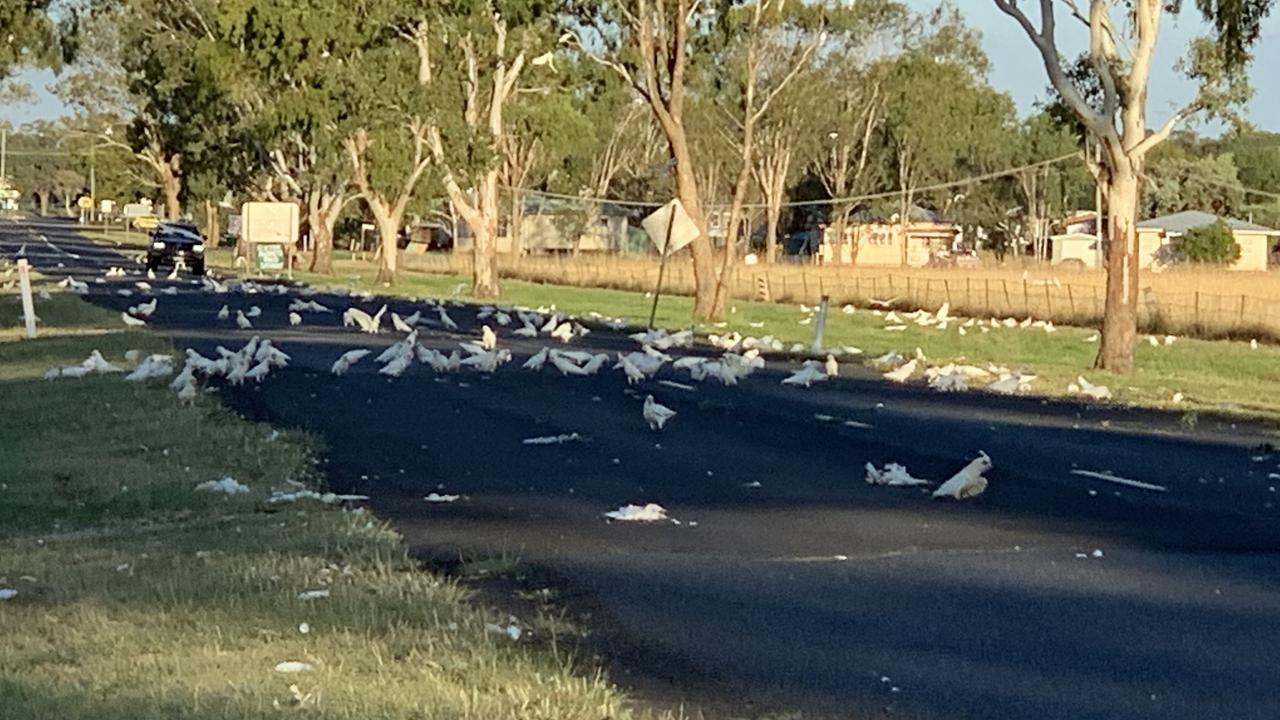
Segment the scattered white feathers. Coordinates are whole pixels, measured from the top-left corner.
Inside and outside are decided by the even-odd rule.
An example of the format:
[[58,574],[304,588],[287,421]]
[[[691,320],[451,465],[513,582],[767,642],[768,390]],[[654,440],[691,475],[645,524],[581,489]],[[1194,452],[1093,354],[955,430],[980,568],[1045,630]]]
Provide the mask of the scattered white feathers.
[[670,520],[666,509],[656,503],[649,503],[643,506],[629,504],[623,506],[618,509],[604,513],[605,518],[613,521],[632,522],[657,522]]
[[296,311],[291,311],[288,315],[288,321],[291,326],[298,326],[302,324],[303,320],[302,316]]
[[872,485],[897,486],[923,486],[933,484],[929,481],[913,477],[902,464],[894,463],[886,464],[883,469],[878,469],[871,463],[866,463],[865,468],[865,482]]
[[558,445],[573,442],[581,442],[583,439],[579,433],[575,432],[574,433],[528,438],[522,440],[522,444],[527,445]]
[[202,482],[194,487],[199,491],[216,492],[231,496],[243,494],[248,494],[250,491],[249,487],[241,483],[230,477],[225,477],[219,480]]
[[296,661],[286,661],[277,664],[274,668],[275,671],[281,673],[297,673],[310,671],[314,668],[311,665],[304,662]]
[[121,318],[124,324],[128,327],[141,327],[147,324],[145,321],[134,317],[125,312],[121,312]]

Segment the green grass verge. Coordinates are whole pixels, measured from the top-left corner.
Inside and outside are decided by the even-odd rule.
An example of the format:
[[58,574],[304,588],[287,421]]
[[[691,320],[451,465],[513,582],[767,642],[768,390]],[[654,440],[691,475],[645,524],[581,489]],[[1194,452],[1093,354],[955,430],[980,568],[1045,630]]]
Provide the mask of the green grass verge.
[[[1211,410],[1252,417],[1280,420],[1280,347],[1264,345],[1253,351],[1248,343],[1180,338],[1172,346],[1153,347],[1142,341],[1137,350],[1137,372],[1127,378],[1090,370],[1098,345],[1085,340],[1096,332],[1092,329],[1064,327],[1049,335],[1038,329],[991,329],[987,334],[971,327],[963,337],[954,323],[946,332],[911,325],[902,333],[885,332],[883,319],[861,309],[849,316],[833,308],[828,320],[825,343],[829,346],[848,345],[862,349],[867,359],[892,351],[911,353],[917,347],[939,364],[954,360],[983,365],[990,362],[1013,368],[1023,367],[1039,375],[1032,391],[1045,396],[1064,396],[1068,384],[1083,373],[1090,381],[1109,385],[1119,402],[1184,411]],[[646,324],[653,299],[640,293],[503,280],[501,302],[529,306],[553,306],[572,314],[596,312],[638,324]],[[376,270],[370,263],[340,260],[332,277],[299,272],[297,278],[319,286],[344,287],[402,296],[466,298],[471,280],[463,276],[402,272],[396,285],[388,287],[374,283]],[[807,317],[795,305],[732,301],[728,323],[694,326],[704,332],[737,332],[758,337],[771,334],[788,344],[812,342],[814,326],[800,324]],[[691,326],[692,298],[665,295],[658,306],[657,324],[671,329]],[[1181,402],[1172,401],[1177,392],[1184,396]]]
[[[521,639],[492,631],[510,624],[508,616],[473,605],[466,587],[417,569],[398,536],[366,512],[307,505],[271,506],[265,502],[270,489],[294,481],[313,482],[314,439],[244,421],[208,397],[180,408],[162,382],[139,386],[113,376],[45,382],[38,377],[48,365],[77,363],[96,347],[118,364],[126,348],[161,349],[163,341],[115,326],[115,315],[106,313],[95,336],[53,335],[34,341],[0,338],[0,565],[0,588],[17,589],[17,596],[0,602],[0,715],[7,720],[146,720],[280,717],[283,712],[306,718],[580,718],[631,717],[622,697],[598,675],[554,651],[564,622],[552,614],[520,618]],[[87,327],[97,312],[75,297],[57,296],[40,307],[46,319],[77,318]],[[233,497],[195,492],[197,482],[231,476],[252,488],[250,494]],[[274,670],[282,662],[305,663],[310,669],[292,674]],[[327,589],[328,598],[302,601],[299,592]]]

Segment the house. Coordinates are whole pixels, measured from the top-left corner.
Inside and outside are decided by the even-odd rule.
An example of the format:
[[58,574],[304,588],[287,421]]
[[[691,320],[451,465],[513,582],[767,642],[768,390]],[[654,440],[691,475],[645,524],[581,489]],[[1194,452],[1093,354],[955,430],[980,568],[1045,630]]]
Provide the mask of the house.
[[1169,247],[1175,239],[1190,230],[1211,225],[1221,220],[1230,228],[1240,249],[1240,258],[1229,266],[1231,270],[1267,271],[1270,253],[1273,246],[1280,237],[1280,231],[1237,219],[1221,218],[1213,214],[1197,211],[1185,211],[1170,215],[1154,218],[1138,223],[1139,253],[1140,267],[1149,267],[1160,262],[1167,255]]
[[1063,234],[1050,236],[1050,263],[1054,265],[1064,264],[1093,269],[1103,265],[1103,253],[1098,237],[1094,234],[1083,232],[1069,232]]
[[[520,247],[526,254],[571,253],[575,248],[574,240],[568,236],[574,226],[582,221],[579,209],[570,203],[529,195],[526,200],[520,227]],[[629,224],[627,212],[619,206],[605,202],[591,225],[580,232],[577,250],[590,253],[622,252],[627,249]],[[511,253],[514,244],[509,221],[503,217],[498,226],[497,251],[503,254]],[[458,250],[470,250],[472,246],[472,235],[465,223],[460,222],[456,244]]]
[[927,265],[940,253],[948,253],[958,248],[963,238],[961,226],[947,220],[939,213],[917,206],[912,209],[909,223],[899,223],[896,215],[886,220],[878,219],[866,212],[856,213],[846,225],[842,241],[836,238],[831,227],[824,228],[822,240],[816,255],[817,262],[824,264],[853,264],[853,247],[856,242],[858,266],[902,267],[904,255],[903,245],[906,244],[905,258],[907,266],[918,267]]

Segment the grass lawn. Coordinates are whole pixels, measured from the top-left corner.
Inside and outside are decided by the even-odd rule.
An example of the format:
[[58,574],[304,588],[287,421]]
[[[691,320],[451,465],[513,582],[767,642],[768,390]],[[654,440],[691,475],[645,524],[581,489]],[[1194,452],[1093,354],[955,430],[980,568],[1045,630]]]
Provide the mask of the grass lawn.
[[[1012,368],[1022,367],[1039,375],[1032,392],[1048,396],[1062,395],[1078,375],[1110,387],[1118,401],[1191,412],[1209,410],[1280,420],[1280,347],[1264,345],[1255,350],[1243,342],[1205,341],[1180,338],[1171,346],[1151,347],[1144,339],[1137,351],[1138,371],[1130,378],[1090,370],[1098,345],[1087,341],[1095,329],[1062,327],[1050,335],[1039,329],[991,329],[986,333],[971,327],[963,337],[955,323],[946,332],[910,324],[904,332],[886,332],[884,319],[862,309],[849,316],[832,307],[826,331],[826,346],[848,345],[862,349],[866,359],[892,351],[908,354],[918,347],[935,363],[964,360],[981,366],[991,362]],[[503,280],[503,303],[532,306],[554,306],[567,313],[582,314],[593,311],[641,325],[647,322],[652,299],[640,293]],[[393,288],[375,284],[376,269],[371,263],[339,260],[331,277],[299,272],[295,277],[319,286],[349,287],[376,293],[423,297],[450,297],[465,301],[470,285],[469,277],[403,272]],[[813,342],[814,329],[798,306],[735,300],[726,324],[696,326],[699,331],[717,333],[737,332],[758,337],[772,335],[788,344]],[[659,306],[657,325],[670,328],[690,327],[692,298],[664,295]],[[1174,403],[1174,393],[1182,393],[1183,401]]]
[[[162,339],[124,330],[117,317],[64,294],[38,304],[45,336],[26,342],[8,332],[17,314],[11,295],[0,295],[0,450],[0,586],[18,593],[0,604],[0,715],[7,720],[146,720],[280,717],[283,712],[309,718],[598,718],[632,716],[622,697],[594,672],[555,652],[558,617],[521,617],[518,641],[506,634],[511,618],[472,604],[466,587],[421,571],[408,557],[399,537],[366,512],[313,505],[267,505],[268,493],[292,481],[316,484],[314,439],[242,420],[209,397],[181,408],[162,382],[141,386],[112,375],[43,382],[45,367],[79,362],[95,348],[119,365],[125,349],[164,350]],[[231,497],[194,491],[195,484],[228,476],[250,487],[250,494]],[[280,663],[305,663],[301,672],[277,672]],[[300,592],[328,590],[326,598],[302,600]],[[72,323],[78,333],[62,334],[61,321]]]

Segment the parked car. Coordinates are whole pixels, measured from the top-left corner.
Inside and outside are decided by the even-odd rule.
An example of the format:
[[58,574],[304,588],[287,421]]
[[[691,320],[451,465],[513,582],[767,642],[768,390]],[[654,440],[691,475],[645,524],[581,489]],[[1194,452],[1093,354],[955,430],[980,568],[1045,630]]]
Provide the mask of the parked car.
[[158,270],[162,265],[175,266],[184,266],[194,275],[203,275],[205,270],[205,240],[195,225],[182,222],[169,222],[158,225],[149,235],[150,241],[146,257],[146,266],[149,271]]

